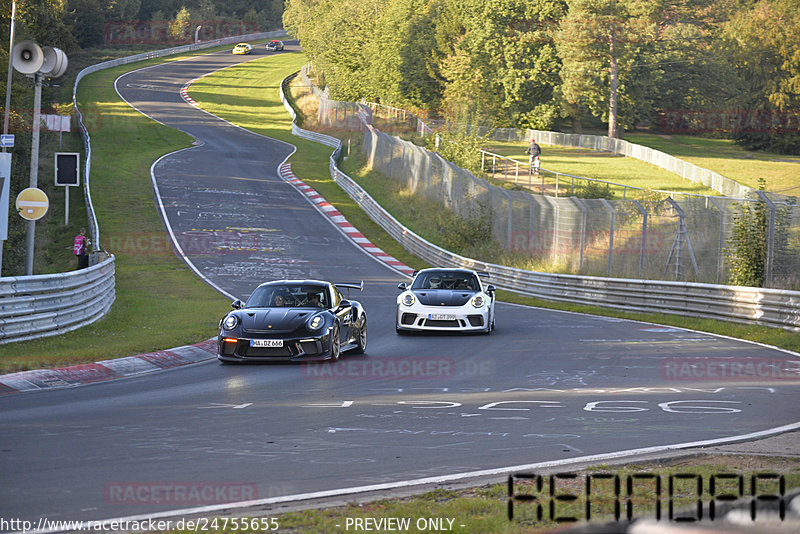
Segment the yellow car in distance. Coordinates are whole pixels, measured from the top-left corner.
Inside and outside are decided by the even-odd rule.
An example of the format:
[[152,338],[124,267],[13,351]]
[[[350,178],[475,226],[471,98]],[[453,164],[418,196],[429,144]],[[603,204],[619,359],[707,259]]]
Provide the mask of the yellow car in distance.
[[240,55],[249,54],[252,52],[252,46],[247,43],[238,43],[233,49],[232,53],[236,55]]

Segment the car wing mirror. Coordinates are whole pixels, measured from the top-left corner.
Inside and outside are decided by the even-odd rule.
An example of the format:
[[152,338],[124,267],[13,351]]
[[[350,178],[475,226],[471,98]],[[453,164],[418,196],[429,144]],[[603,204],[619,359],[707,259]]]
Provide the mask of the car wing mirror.
[[340,311],[346,308],[348,308],[352,306],[351,302],[348,300],[344,299],[340,301],[340,302],[336,309],[336,311]]
[[492,293],[496,291],[496,287],[493,285],[489,285],[488,287],[487,285],[486,292],[488,293]]
[[242,309],[244,306],[243,302],[241,300],[237,299],[233,301],[231,305],[233,309]]
[[399,290],[401,290],[405,291],[407,288],[407,287],[406,283],[399,283],[397,287],[398,287]]

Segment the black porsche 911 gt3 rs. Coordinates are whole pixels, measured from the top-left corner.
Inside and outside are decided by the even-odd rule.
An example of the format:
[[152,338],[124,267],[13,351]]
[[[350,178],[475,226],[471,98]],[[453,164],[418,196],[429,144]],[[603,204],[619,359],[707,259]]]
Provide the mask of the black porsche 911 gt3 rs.
[[345,298],[340,289],[354,289],[363,290],[363,281],[359,284],[337,284],[315,280],[280,280],[259,285],[244,304],[239,299],[232,303],[233,310],[220,321],[218,339],[218,359],[224,363],[248,361],[268,361],[281,360],[292,361],[337,360],[342,352],[351,350],[357,353],[365,353],[367,338],[367,315],[359,302]]

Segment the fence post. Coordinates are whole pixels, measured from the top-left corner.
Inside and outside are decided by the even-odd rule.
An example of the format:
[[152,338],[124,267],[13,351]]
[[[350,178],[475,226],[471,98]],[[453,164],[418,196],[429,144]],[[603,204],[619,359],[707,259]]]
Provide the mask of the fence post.
[[675,209],[679,216],[679,228],[665,267],[664,274],[668,271],[670,262],[673,256],[673,252],[675,252],[676,262],[676,270],[675,272],[676,280],[682,279],[682,244],[685,239],[696,276],[699,274],[699,271],[686,227],[685,220],[685,214],[683,210],[672,197],[667,197],[666,201]]
[[711,202],[720,213],[720,223],[718,245],[718,251],[717,272],[716,283],[720,285],[724,269],[724,249],[725,241],[724,237],[725,231],[725,227],[727,223],[727,210],[724,209],[717,199],[710,197],[706,197],[706,200]]
[[507,224],[507,237],[506,241],[507,243],[506,247],[508,251],[512,251],[512,230],[513,226],[512,213],[512,206],[513,202],[510,193],[504,189],[500,188],[500,190],[506,197],[508,201]]
[[586,235],[587,212],[587,208],[583,202],[577,197],[572,197],[572,199],[577,206],[581,209],[582,215],[581,219],[580,240],[579,263],[579,270],[582,270],[584,262],[585,239]]
[[529,229],[528,244],[529,252],[532,253],[533,251],[533,244],[535,227],[536,207],[536,202],[533,196],[529,194],[529,204],[530,208],[529,215]]
[[641,243],[639,269],[639,278],[643,277],[644,269],[644,262],[646,249],[647,229],[647,220],[648,216],[647,212],[641,204],[637,200],[633,199],[631,200],[642,215],[643,220],[642,220]]
[[558,255],[559,227],[559,219],[560,211],[558,202],[552,197],[543,195],[543,196],[551,206],[554,212],[553,221],[553,226],[551,250],[551,258],[554,263],[558,260],[557,253]]
[[600,199],[603,204],[609,212],[611,217],[610,224],[609,246],[608,251],[608,275],[610,276],[612,271],[613,259],[613,247],[614,243],[615,223],[615,216],[616,214],[613,206],[605,199]]

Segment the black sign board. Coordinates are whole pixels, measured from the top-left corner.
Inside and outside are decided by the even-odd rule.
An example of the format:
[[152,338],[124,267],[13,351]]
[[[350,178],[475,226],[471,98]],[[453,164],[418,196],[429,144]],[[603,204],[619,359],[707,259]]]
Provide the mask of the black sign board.
[[55,185],[60,186],[76,186],[80,185],[79,165],[79,153],[55,153]]

